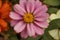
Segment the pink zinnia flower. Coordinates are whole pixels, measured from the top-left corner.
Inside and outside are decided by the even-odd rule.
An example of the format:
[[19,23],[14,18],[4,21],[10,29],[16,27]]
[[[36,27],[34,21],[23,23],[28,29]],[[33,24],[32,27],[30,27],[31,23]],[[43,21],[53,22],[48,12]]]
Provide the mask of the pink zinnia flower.
[[20,0],[18,5],[17,3],[14,7],[14,13],[13,11],[11,12],[10,13],[10,17],[12,18],[11,25],[12,26],[13,26],[15,31],[18,33],[20,33],[21,37],[23,38],[27,38],[28,36],[33,37],[37,36],[38,35],[43,35],[44,33],[44,29],[48,27],[48,23],[47,20],[49,15],[48,15],[47,11],[48,9],[46,5],[42,5],[42,3],[38,0]]

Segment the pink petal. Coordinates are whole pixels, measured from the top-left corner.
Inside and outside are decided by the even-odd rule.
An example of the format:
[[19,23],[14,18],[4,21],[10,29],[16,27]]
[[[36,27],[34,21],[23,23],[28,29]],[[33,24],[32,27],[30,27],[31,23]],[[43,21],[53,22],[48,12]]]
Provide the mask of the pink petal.
[[35,10],[34,8],[34,14],[36,10],[37,12],[38,10],[36,9],[40,9],[42,5],[42,4],[39,0],[35,0],[37,1],[34,3]]
[[20,6],[24,8],[26,11],[26,6],[27,0],[21,1],[23,0],[19,0],[19,2]]
[[27,0],[22,0],[24,1],[20,0],[19,1],[20,5],[25,3]]
[[30,13],[30,6],[31,8],[30,4],[31,5],[28,1],[26,6],[27,8],[27,12]]
[[37,21],[33,22],[38,26],[42,28],[48,28],[48,24],[49,26],[48,22],[44,21],[46,22],[35,22]]
[[35,35],[35,32],[32,26],[33,25],[27,24],[27,31],[29,36],[31,37]]
[[38,22],[45,21],[46,21],[46,18],[41,17],[39,18],[35,18],[35,21],[40,21]]
[[39,7],[35,9],[37,10],[34,11],[34,15],[35,15],[40,12],[41,12],[41,8],[42,6]]
[[34,3],[31,3],[31,12],[32,14],[35,8]]
[[25,28],[21,33],[21,37],[23,38],[27,38],[28,37],[27,30]]
[[48,9],[47,5],[43,5],[41,11],[43,12],[47,12],[48,10]]
[[41,5],[42,7],[42,3],[38,0],[36,0],[35,5],[36,8],[40,7]]
[[44,13],[48,11],[48,9],[46,5],[41,5],[40,7],[36,8],[36,11],[35,9],[34,14],[36,14],[42,12]]
[[17,23],[14,28],[14,29],[17,33],[21,32],[25,29],[26,25],[25,23],[21,21],[22,22]]
[[14,20],[13,19],[10,23],[12,27],[16,25],[19,21]]
[[44,30],[40,28],[39,27],[34,25],[35,26],[33,26],[35,31],[37,35],[43,35],[44,34]]
[[31,1],[30,5],[31,3],[30,8],[31,13],[33,13],[33,12],[35,8],[35,1],[33,0],[32,1],[30,0]]
[[35,35],[35,32],[33,27],[33,23],[30,24],[30,25],[33,36]]
[[[35,20],[40,21],[46,21],[47,20],[49,16],[48,13],[39,13],[35,15]],[[44,14],[44,15],[43,16],[43,14]]]
[[19,6],[21,5],[16,4],[14,7],[14,10],[21,15],[25,15],[23,14],[26,13],[26,12],[23,7]]
[[35,0],[28,0],[28,2],[26,4],[27,9],[26,7],[28,13],[32,12],[31,13],[34,11]]
[[35,16],[35,17],[39,17],[48,18],[49,16],[49,14],[48,13],[40,12],[41,13],[37,13]]
[[39,1],[37,0],[27,0],[29,1],[33,1],[31,2],[35,1]]
[[39,7],[34,11],[34,15],[38,14],[39,13],[43,13],[47,12],[48,9],[46,5],[43,5]]
[[9,15],[12,19],[17,20],[23,19],[22,18],[22,16],[21,18],[19,14],[18,16],[18,14],[14,12],[10,12],[10,15]]

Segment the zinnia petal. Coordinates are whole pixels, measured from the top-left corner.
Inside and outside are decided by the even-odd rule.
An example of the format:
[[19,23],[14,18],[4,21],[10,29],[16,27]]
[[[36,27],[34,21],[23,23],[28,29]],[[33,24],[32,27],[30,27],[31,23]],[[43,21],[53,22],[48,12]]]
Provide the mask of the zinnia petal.
[[21,1],[23,0],[19,0],[20,5],[24,5],[24,3],[28,0]]
[[25,29],[20,33],[22,34],[20,34],[22,38],[27,38],[28,37],[27,30]]
[[35,33],[32,26],[33,25],[27,24],[27,30],[28,34],[30,37],[35,35]]
[[19,20],[23,18],[18,14],[14,12],[10,12],[10,15],[9,15],[12,19],[17,20]]
[[35,15],[35,20],[39,21],[43,21],[47,20],[49,16],[48,13],[44,13],[44,16],[43,13],[39,13]]
[[36,15],[38,13],[43,12],[43,13],[47,12],[48,9],[46,5],[43,5],[41,6],[35,9],[37,10],[34,11],[34,15]]
[[34,8],[35,6],[34,12],[38,7],[39,9],[42,5],[42,4],[39,0],[36,0],[35,4],[34,2]]
[[31,12],[32,14],[35,8],[34,6],[35,4],[34,3],[36,2],[32,2],[31,5]]
[[28,2],[26,6],[27,8],[27,12],[30,13],[31,4]]
[[34,15],[35,15],[40,12],[41,12],[41,8],[42,6],[39,7],[35,9],[37,10],[34,11]]
[[25,8],[23,8],[18,4],[17,3],[14,7],[14,10],[21,15],[25,15],[23,14],[27,12],[23,9]]
[[47,12],[48,10],[47,5],[43,5],[41,11],[43,12]]
[[18,23],[17,23],[14,28],[14,29],[17,33],[21,32],[25,29],[26,25],[26,23],[25,25],[22,21]]
[[43,29],[38,27],[34,25],[35,26],[33,26],[36,33],[36,34],[41,35],[45,34],[44,33],[44,30]]
[[44,21],[46,22],[35,22],[37,21],[33,22],[40,27],[43,28],[47,28],[49,24],[47,23],[49,22]]
[[27,0],[21,1],[23,0],[19,0],[19,3],[21,7],[25,9],[26,12],[26,6]]
[[16,25],[19,21],[15,20],[11,20],[11,22],[10,22],[12,27]]
[[34,9],[35,0],[28,0],[27,4],[26,5],[28,14],[30,11],[31,13],[35,10]]

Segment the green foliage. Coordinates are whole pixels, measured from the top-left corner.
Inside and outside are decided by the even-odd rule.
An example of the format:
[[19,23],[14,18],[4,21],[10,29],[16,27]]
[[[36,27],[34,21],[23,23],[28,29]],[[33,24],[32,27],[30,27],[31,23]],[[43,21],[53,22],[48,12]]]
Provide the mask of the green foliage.
[[42,40],[54,40],[49,34],[47,29],[46,28],[45,33],[43,36]]
[[52,6],[60,6],[60,0],[45,0],[44,3],[45,3]]
[[10,28],[7,32],[8,35],[9,33],[9,35],[8,39],[11,40],[18,40],[17,36],[14,31],[12,27],[11,27],[9,24]]
[[56,20],[52,20],[49,24],[49,27],[47,28],[48,30],[59,29],[60,27],[60,19],[54,19]]
[[42,37],[40,36],[36,37],[38,38],[34,38],[30,37],[25,40],[38,40]]
[[49,14],[56,13],[58,10],[58,8],[50,7],[48,8],[48,12]]
[[12,5],[19,3],[19,0],[10,0],[8,1],[12,3]]

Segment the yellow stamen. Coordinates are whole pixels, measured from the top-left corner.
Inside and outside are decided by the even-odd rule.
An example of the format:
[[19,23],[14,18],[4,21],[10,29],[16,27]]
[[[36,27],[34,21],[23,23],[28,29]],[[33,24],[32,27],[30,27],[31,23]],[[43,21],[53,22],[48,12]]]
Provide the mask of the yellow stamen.
[[34,16],[30,13],[26,13],[23,18],[24,18],[24,22],[30,23],[34,21]]

